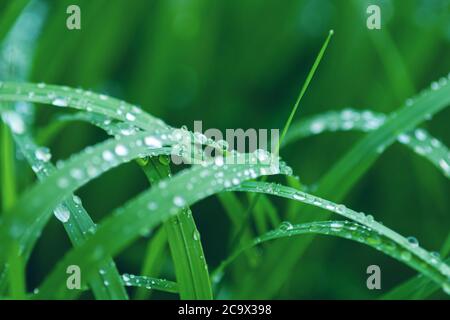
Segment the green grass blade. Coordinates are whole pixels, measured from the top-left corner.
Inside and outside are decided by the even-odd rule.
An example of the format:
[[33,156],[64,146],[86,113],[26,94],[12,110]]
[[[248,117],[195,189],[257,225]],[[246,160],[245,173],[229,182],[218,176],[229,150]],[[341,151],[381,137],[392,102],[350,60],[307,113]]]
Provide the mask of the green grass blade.
[[[192,213],[189,207],[184,207],[176,216],[172,217],[165,222],[163,227],[166,231],[179,288],[179,292],[181,299],[212,299],[212,290],[208,270],[200,238],[200,234],[195,224]],[[153,185],[171,176],[169,164],[169,159],[159,158],[150,158],[142,167],[152,185]]]
[[[428,278],[424,278],[421,274],[408,280],[397,286],[381,297],[381,299],[391,300],[394,299],[425,299],[431,295],[440,288]],[[446,257],[450,251],[450,233],[441,249],[440,256]],[[450,259],[448,258],[444,261],[448,264],[450,264]],[[434,254],[439,255],[439,252]]]
[[[70,218],[63,225],[73,245],[78,246],[82,244],[91,234],[95,232],[96,226],[83,207],[79,198],[75,196],[71,195],[61,203],[62,209],[70,211]],[[105,262],[98,270],[98,274],[91,278],[90,285],[97,299],[128,299],[127,295],[124,289],[118,272],[113,261],[109,258]],[[40,150],[26,133],[14,137],[16,142],[27,160],[33,168],[39,180],[43,180],[56,169],[47,161],[39,160],[36,156]],[[25,250],[27,258],[31,251],[33,245],[36,240],[34,239],[26,242],[28,246]],[[29,234],[38,234],[38,232],[34,231]],[[44,220],[41,225],[46,225]]]
[[327,48],[331,38],[335,31],[331,30],[330,31],[310,71],[303,85],[299,95],[290,114],[286,123],[283,129],[280,139],[280,143],[277,147],[277,152],[279,147],[287,133],[299,106],[302,99],[320,63]]
[[[320,63],[329,44],[330,40],[334,33],[334,31],[330,30],[328,35],[317,56],[311,68],[303,85],[292,110],[285,124],[279,141],[276,146],[275,154],[278,154],[282,143],[287,133],[296,113],[302,99],[307,90]],[[248,225],[250,219],[252,214],[253,209],[259,199],[259,194],[253,198],[244,216],[243,221],[241,225],[237,230],[235,236],[232,238],[231,245],[232,248],[240,243],[246,225]]]
[[[434,255],[423,249],[416,243],[412,243],[399,234],[378,222],[370,215],[354,211],[344,206],[304,192],[288,187],[277,184],[273,184],[261,182],[246,182],[238,186],[228,189],[232,191],[254,192],[274,195],[300,202],[335,213],[362,225],[370,231],[376,232],[371,236],[371,244],[375,244],[380,250],[383,245],[380,238],[382,237],[392,242],[390,246],[385,248],[398,257],[401,257],[401,261],[429,277],[444,289],[450,295],[450,267],[444,262]],[[282,224],[282,228],[287,227]],[[289,230],[290,223],[287,226]]]
[[[61,169],[54,172],[43,181],[26,192],[21,198],[22,204],[14,206],[10,211],[15,213],[13,217],[6,217],[0,225],[0,236],[2,244],[7,251],[13,240],[18,241],[29,235],[28,231],[32,230],[36,233],[35,238],[39,234],[40,228],[29,228],[39,221],[45,221],[54,208],[78,188],[96,177],[112,168],[136,158],[148,155],[170,154],[170,147],[155,148],[147,146],[143,140],[151,134],[146,132],[116,140],[109,140],[83,151],[79,154],[62,163]],[[0,253],[0,262],[4,262],[4,249]],[[161,138],[162,143],[169,143],[169,137],[165,136],[165,140]],[[155,133],[152,137],[159,137]],[[17,232],[11,232],[7,230],[14,230]]]
[[[382,252],[387,255],[390,256],[403,263],[405,262],[401,251],[393,250],[397,246],[396,242],[358,223],[347,221],[321,221],[294,225],[287,222],[282,223],[278,229],[272,230],[256,238],[252,241],[244,245],[222,262],[218,268],[213,273],[213,275],[223,275],[227,267],[240,255],[247,250],[268,241],[291,237],[296,235],[309,234],[316,234],[336,236],[358,242]],[[417,260],[411,260],[406,263],[416,269],[421,263]],[[439,286],[433,283],[434,287],[439,288]],[[427,278],[422,277],[422,280],[427,279]]]
[[[425,120],[447,107],[450,103],[450,81],[442,81],[440,86],[437,82],[432,84],[432,88],[423,92],[418,96],[408,101],[407,105],[390,115],[382,126],[376,130],[369,133],[363,138],[326,173],[319,183],[316,192],[318,196],[332,201],[339,202],[357,181],[370,167],[384,150],[392,144],[401,133],[410,131]],[[268,262],[260,268],[257,276],[252,276],[247,286],[241,292],[243,297],[255,292],[255,288],[259,288],[256,295],[252,294],[254,298],[271,297],[276,294],[294,269],[295,265],[314,237],[306,237],[300,241],[294,241],[295,245],[289,244],[275,243],[266,251]],[[306,208],[302,212],[302,221],[309,221],[315,217],[317,213],[314,208]],[[280,277],[267,280],[266,275],[270,272],[274,272]],[[286,258],[283,264],[275,263],[282,252]]]
[[[177,277],[180,288],[179,292],[182,299],[212,299],[212,293],[208,271],[198,231],[190,209],[186,208],[180,212],[180,214],[164,223],[164,228],[167,234]],[[64,117],[63,120],[78,120],[87,121],[102,128],[110,134],[119,137],[125,133],[135,133],[133,128],[124,128],[122,123],[105,122],[105,119],[101,116],[85,113],[80,113],[73,115]],[[165,178],[170,177],[169,159],[160,157],[142,161],[138,161],[148,178],[150,183],[154,184]]]
[[[67,290],[63,284],[61,270],[67,265],[76,261],[87,277],[91,275],[100,261],[107,255],[113,256],[140,235],[143,230],[147,231],[176,214],[186,205],[190,205],[206,197],[221,191],[228,185],[228,181],[236,180],[240,182],[263,175],[268,175],[281,173],[286,174],[291,174],[291,170],[283,164],[278,167],[246,162],[249,164],[239,164],[228,166],[211,164],[206,166],[196,166],[180,173],[168,180],[164,180],[132,201],[104,220],[99,227],[96,233],[80,247],[72,249],[55,268],[42,285],[36,298],[66,298],[75,296],[77,292]],[[240,155],[241,162],[246,157],[250,156],[255,161],[257,155]],[[116,241],[109,241],[113,236]],[[186,186],[190,186],[190,190],[186,190]],[[123,228],[126,224],[127,228]]]
[[[167,245],[167,234],[163,228],[159,228],[157,232],[153,236],[149,242],[147,246],[146,252],[144,256],[144,262],[142,266],[141,274],[145,276],[153,275],[157,276],[161,273],[162,265],[161,261],[164,261],[166,253]],[[150,297],[151,291],[142,288],[138,288],[135,294],[135,299],[140,300],[144,300]]]
[[91,113],[97,113],[113,119],[119,120],[133,125],[143,129],[154,130],[158,129],[165,130],[167,127],[162,120],[155,118],[136,106],[109,96],[79,89],[73,89],[68,87],[44,84],[0,82],[0,101],[24,101],[45,104],[63,108],[66,107],[73,108]]
[[[332,111],[306,118],[292,124],[291,128],[284,141],[283,148],[299,139],[326,132],[347,131],[358,131],[369,132],[378,129],[386,120],[386,115],[366,110],[362,111],[351,109],[345,109],[341,111]],[[417,129],[406,133],[402,133],[397,136],[397,141],[407,147],[415,153],[427,159],[448,178],[450,178],[450,152],[446,146],[423,129]]]

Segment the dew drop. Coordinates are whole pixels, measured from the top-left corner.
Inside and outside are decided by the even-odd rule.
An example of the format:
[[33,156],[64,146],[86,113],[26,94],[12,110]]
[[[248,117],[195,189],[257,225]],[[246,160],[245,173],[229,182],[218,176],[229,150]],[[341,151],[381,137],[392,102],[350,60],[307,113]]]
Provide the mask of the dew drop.
[[310,129],[312,133],[317,134],[322,132],[325,126],[323,122],[321,121],[315,121],[310,125]]
[[48,162],[51,158],[51,154],[49,149],[44,147],[41,147],[35,150],[35,155],[36,159],[37,159],[44,162]]
[[293,225],[290,222],[286,221],[284,222],[282,222],[279,227],[279,230],[284,231],[288,231],[293,229]]
[[342,229],[344,226],[345,225],[341,222],[335,221],[337,222],[332,222],[330,226],[334,231],[338,231]]
[[127,115],[125,116],[128,121],[135,121],[136,117],[135,115],[129,112],[125,114]]
[[69,184],[69,181],[65,178],[63,177],[59,179],[57,183],[60,188],[67,188]]
[[221,156],[217,156],[216,158],[215,156],[214,162],[216,166],[221,167],[224,165],[224,158]]
[[79,180],[83,178],[83,172],[82,170],[77,168],[73,168],[70,172],[70,174],[74,179]]
[[52,103],[54,106],[63,107],[67,107],[68,105],[68,101],[66,99],[62,98],[57,98],[53,100]]
[[154,202],[149,202],[147,206],[148,209],[152,211],[156,210],[158,207],[158,205]]
[[144,144],[152,148],[161,148],[162,146],[162,142],[158,139],[152,136],[148,136],[144,138]]
[[72,197],[75,204],[80,205],[82,205],[82,201],[78,196],[74,195],[72,196],[74,197]]
[[440,87],[439,83],[437,82],[433,82],[431,85],[431,89],[435,91],[439,89]]
[[304,201],[306,199],[304,195],[299,193],[297,193],[293,195],[293,198],[300,201]]
[[446,172],[449,172],[450,170],[450,166],[445,159],[441,159],[439,162],[440,167]]
[[54,214],[57,219],[62,222],[65,223],[69,220],[70,216],[70,211],[64,206],[60,205],[54,210]]
[[400,134],[397,139],[400,143],[407,144],[410,142],[410,137],[408,135],[404,134]]
[[16,134],[23,134],[25,131],[25,125],[21,117],[15,112],[7,112],[3,114],[3,120],[8,124],[12,131]]
[[126,156],[128,154],[128,150],[124,145],[120,144],[116,146],[114,152],[115,150],[115,153],[119,156]]
[[418,240],[414,237],[411,236],[407,238],[408,243],[412,246],[410,247],[414,247],[414,248],[419,246],[419,244]]
[[173,203],[178,207],[183,207],[186,203],[184,199],[180,196],[176,196],[175,198],[174,196]]
[[425,131],[421,129],[416,129],[414,133],[416,138],[420,141],[424,141],[426,139],[426,135]]
[[340,204],[336,206],[336,212],[338,213],[342,213],[340,214],[344,213],[345,209],[346,211],[346,207],[344,205]]
[[194,230],[193,235],[193,239],[194,241],[198,241],[200,238],[200,234],[198,230]]
[[259,161],[263,163],[267,161],[269,157],[268,152],[262,149],[258,149],[255,151],[255,155]]
[[102,157],[105,161],[109,161],[108,162],[113,160],[114,158],[114,156],[112,152],[108,150],[106,150],[102,153]]

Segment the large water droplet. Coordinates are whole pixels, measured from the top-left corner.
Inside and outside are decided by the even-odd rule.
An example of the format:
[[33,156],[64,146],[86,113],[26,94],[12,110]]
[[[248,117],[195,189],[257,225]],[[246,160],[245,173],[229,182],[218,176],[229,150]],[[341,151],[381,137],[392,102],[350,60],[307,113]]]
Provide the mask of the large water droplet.
[[135,115],[129,112],[125,114],[127,115],[125,116],[128,121],[135,121],[136,117]]
[[426,134],[424,130],[420,129],[416,129],[414,133],[416,137],[419,141],[424,141],[426,138]]
[[410,142],[410,137],[408,135],[404,134],[400,134],[397,139],[400,143],[407,144]]
[[312,133],[317,134],[322,132],[325,127],[324,123],[321,121],[315,121],[310,125],[310,129]]
[[152,148],[161,148],[162,146],[162,142],[158,139],[152,136],[148,136],[144,138],[144,144]]
[[44,162],[48,162],[51,158],[51,154],[49,149],[44,147],[41,147],[35,150],[35,155],[36,159],[37,159]]
[[279,227],[279,230],[284,231],[288,231],[293,229],[293,225],[290,222],[286,221],[284,222],[282,222]]
[[114,156],[112,152],[108,150],[105,150],[102,154],[102,158],[106,161],[112,161],[114,158]]
[[196,230],[198,229],[194,230],[193,235],[193,239],[194,241],[198,241],[200,238],[200,234],[198,230]]
[[75,204],[80,205],[82,205],[82,201],[78,196],[74,195],[72,196],[74,197],[72,197]]
[[12,131],[16,134],[21,134],[25,132],[25,126],[24,122],[20,116],[15,112],[7,112],[3,114],[3,120],[8,124]]
[[68,105],[68,101],[66,99],[62,98],[57,98],[53,100],[52,103],[54,106],[63,107],[67,107]]
[[407,238],[409,244],[413,247],[418,247],[419,245],[419,244],[418,240],[414,237],[411,236]]
[[124,145],[120,144],[115,147],[115,153],[119,156],[126,156],[128,154],[128,150]]
[[54,214],[57,219],[64,223],[65,223],[69,220],[70,216],[70,212],[65,206],[61,205],[55,208],[57,209],[54,210]]
[[178,207],[183,207],[186,203],[184,199],[180,196],[176,196],[175,198],[174,196],[173,203]]
[[341,222],[337,221],[333,222],[332,222],[330,226],[334,231],[338,231],[342,229],[344,226],[345,225]]

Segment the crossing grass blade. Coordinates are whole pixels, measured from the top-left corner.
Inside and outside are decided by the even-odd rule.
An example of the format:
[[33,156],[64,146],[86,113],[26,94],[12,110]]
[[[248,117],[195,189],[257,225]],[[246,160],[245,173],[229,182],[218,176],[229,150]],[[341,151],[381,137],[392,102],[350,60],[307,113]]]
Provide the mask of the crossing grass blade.
[[[167,235],[171,252],[180,289],[179,294],[182,299],[212,299],[212,293],[208,271],[199,234],[191,210],[185,207],[177,216],[172,218],[165,222],[163,227]],[[87,113],[78,113],[60,118],[65,121],[81,120],[86,121],[103,129],[108,133],[117,137],[127,134],[135,133],[135,129],[123,123],[114,123],[109,119],[99,115]],[[148,159],[142,159],[138,161],[151,184],[155,184],[171,175],[169,164],[170,160],[166,157],[161,156]]]
[[[70,195],[60,204],[59,208],[70,211],[70,217],[63,225],[73,245],[78,246],[92,234],[95,233],[96,226],[82,205],[80,197]],[[97,299],[128,299],[127,294],[123,287],[119,274],[113,261],[109,258],[99,267],[97,275],[93,276],[90,282],[90,287],[92,288],[94,295]],[[44,180],[55,169],[51,163],[46,161],[40,160],[35,156],[41,151],[34,143],[29,135],[23,133],[20,135],[14,135],[14,140],[40,180]],[[27,259],[30,254],[36,239],[30,241],[26,241],[25,256]],[[34,231],[29,234],[39,234],[39,231]],[[47,221],[43,221],[41,225],[45,225]]]
[[[45,221],[58,204],[71,195],[75,190],[104,172],[120,164],[142,156],[165,154],[170,153],[170,148],[165,147],[159,148],[151,148],[142,141],[150,133],[141,133],[136,135],[118,140],[112,139],[90,148],[73,157],[61,165],[61,169],[54,171],[51,175],[29,190],[21,198],[21,204],[16,204],[10,211],[16,213],[11,217],[8,213],[0,226],[0,237],[5,250],[0,251],[0,262],[5,262],[5,254],[15,241],[23,241],[26,237],[37,238],[43,226],[30,228],[41,221]],[[34,233],[29,235],[30,230]],[[11,230],[16,232],[7,232]]]
[[[62,271],[67,264],[78,264],[88,279],[92,275],[98,263],[104,259],[105,255],[115,255],[143,232],[147,232],[160,223],[175,215],[184,207],[225,189],[229,181],[239,179],[240,182],[263,175],[280,174],[291,174],[291,170],[283,164],[279,167],[270,167],[266,165],[255,163],[254,159],[247,164],[238,164],[231,166],[220,166],[213,164],[206,166],[195,166],[190,169],[182,171],[171,179],[166,179],[128,203],[104,220],[100,225],[96,233],[81,246],[70,251],[48,276],[42,285],[36,298],[68,298],[75,297],[78,293],[68,289],[61,283]],[[242,155],[242,162],[247,157],[256,157],[253,155]],[[116,241],[110,241],[112,236]],[[185,186],[189,186],[188,191]]]
[[[356,212],[344,206],[298,190],[278,184],[259,182],[245,182],[240,185],[229,189],[232,191],[238,191],[262,193],[278,196],[300,202],[335,213],[352,220],[363,226],[372,234],[367,238],[370,244],[383,251],[388,251],[390,255],[395,257],[401,261],[427,276],[439,285],[450,295],[450,283],[449,279],[450,271],[450,267],[436,256],[419,247],[417,242],[412,242],[380,223],[374,220],[373,216],[365,214],[361,212]],[[281,231],[289,231],[293,225],[289,222],[286,222],[280,225]],[[342,224],[335,224],[334,226],[338,231],[342,228]],[[383,243],[385,239],[391,243],[388,246]]]
[[[202,299],[200,300],[212,299],[212,292],[207,265],[200,238],[200,234],[197,228],[191,211],[189,207],[184,207],[178,214],[164,222],[163,227],[166,231],[171,253],[175,268],[180,297],[182,299]],[[147,176],[150,183],[154,185],[171,176],[169,164],[170,160],[164,157],[151,158],[144,162],[141,166]]]
[[[356,131],[369,132],[378,129],[386,120],[386,114],[376,113],[369,110],[363,110],[345,109],[341,111],[332,111],[322,114],[312,116],[293,123],[284,141],[283,148],[291,144],[300,139],[327,132],[346,131]],[[405,133],[402,133],[397,136],[397,141],[407,147],[418,155],[427,159],[448,178],[450,178],[450,152],[446,146],[440,141],[432,136],[424,129],[419,128]]]
[[[247,250],[269,241],[285,238],[290,238],[297,235],[314,234],[334,236],[358,242],[382,252],[405,264],[404,253],[392,249],[398,245],[395,241],[382,236],[377,232],[366,227],[358,223],[347,221],[321,221],[294,225],[286,222],[280,225],[278,229],[272,230],[256,238],[252,241],[242,246],[220,264],[220,266],[213,272],[212,277],[219,282],[226,269],[240,255]],[[411,290],[421,287],[420,291],[408,297],[414,299],[418,297],[423,298],[435,291],[440,287],[434,282],[430,282],[429,278],[425,278],[422,274],[421,278],[416,278],[409,282],[402,288],[412,292]],[[418,260],[411,260],[405,263],[416,269],[419,269],[420,263]],[[397,299],[400,297],[394,294],[383,297],[386,299]],[[447,283],[445,286],[447,293],[449,288]]]

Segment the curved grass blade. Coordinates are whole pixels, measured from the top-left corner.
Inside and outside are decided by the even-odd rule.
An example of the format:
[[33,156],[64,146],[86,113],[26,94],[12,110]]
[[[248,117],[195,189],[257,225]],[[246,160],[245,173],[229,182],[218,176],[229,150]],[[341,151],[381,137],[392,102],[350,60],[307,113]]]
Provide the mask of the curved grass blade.
[[[294,105],[284,126],[282,132],[280,139],[276,146],[275,154],[279,155],[279,150],[284,139],[288,131],[303,97],[306,92],[323,57],[330,41],[332,36],[334,35],[334,30],[330,30],[327,37],[320,50],[303,84],[299,94]],[[241,238],[246,227],[249,224],[253,209],[259,199],[259,194],[253,198],[253,199],[245,213],[243,221],[232,239],[230,247],[233,247],[239,245]]]
[[[76,296],[77,292],[73,290],[67,290],[63,282],[63,276],[62,272],[68,264],[78,264],[87,278],[92,275],[98,263],[104,259],[105,255],[113,256],[135,239],[143,232],[147,232],[160,223],[175,215],[184,207],[192,204],[204,198],[221,191],[234,183],[238,184],[245,180],[252,179],[262,175],[283,174],[292,174],[292,170],[282,163],[278,166],[271,166],[258,163],[258,155],[238,155],[241,161],[247,160],[246,164],[224,165],[211,164],[206,166],[197,166],[181,172],[172,178],[164,180],[149,190],[145,192],[105,219],[98,228],[97,232],[80,247],[74,249],[69,252],[46,279],[40,288],[37,298],[67,298]],[[113,236],[116,241],[109,241]]]
[[46,104],[61,108],[68,107],[85,111],[90,113],[94,112],[111,118],[135,125],[140,128],[152,131],[158,129],[167,130],[168,126],[161,120],[152,116],[136,106],[109,96],[79,89],[73,89],[68,87],[52,85],[27,83],[0,82],[0,101],[23,101]]
[[[220,281],[226,268],[241,254],[247,250],[268,241],[305,234],[317,234],[335,236],[355,241],[376,249],[393,258],[408,265],[416,270],[420,270],[421,260],[412,258],[405,262],[405,256],[402,251],[394,250],[397,246],[396,242],[384,236],[380,236],[379,233],[360,224],[348,221],[322,221],[320,222],[315,222],[293,225],[287,222],[282,223],[278,229],[270,231],[263,235],[254,239],[253,241],[244,245],[227,258],[213,273],[213,280]],[[428,292],[439,285],[434,284],[426,289]],[[447,282],[446,292],[450,294],[448,284]],[[422,280],[427,279],[422,276]]]
[[335,213],[352,220],[375,232],[378,236],[371,239],[372,244],[379,244],[382,237],[390,240],[395,245],[389,249],[397,255],[402,258],[402,261],[427,276],[438,284],[450,295],[450,267],[434,255],[423,249],[415,242],[411,242],[399,234],[380,223],[374,220],[373,216],[351,210],[343,205],[332,202],[292,188],[277,184],[260,182],[246,182],[240,185],[228,189],[234,191],[255,192],[275,195],[307,204]]
[[[161,136],[145,132],[117,140],[110,140],[88,148],[77,155],[62,163],[61,168],[53,173],[43,181],[26,192],[21,199],[10,211],[15,213],[10,218],[8,214],[0,223],[0,239],[4,250],[0,251],[0,262],[5,262],[5,256],[14,241],[20,241],[27,237],[38,237],[40,230],[30,227],[47,217],[55,207],[78,188],[101,174],[112,168],[136,158],[151,155],[170,154],[172,148],[168,147],[154,148],[154,145],[147,146],[145,137],[152,137],[151,140],[160,138],[162,144],[174,143],[168,135]],[[37,233],[30,235],[28,234],[30,230]]]
[[[185,236],[197,233],[195,223],[190,212],[180,212],[180,217],[176,217],[172,220],[164,223],[164,228],[169,235],[169,241],[173,243],[170,246],[178,275],[177,279],[182,278],[178,281],[183,289],[180,292],[182,299],[208,299],[212,298],[212,291],[206,265],[203,251],[199,237],[187,237]],[[135,133],[137,129],[124,123],[113,122],[108,118],[101,115],[84,112],[77,112],[79,113],[61,116],[57,118],[62,121],[85,121],[103,129],[109,134],[118,137]],[[149,162],[146,161],[143,167],[151,183],[158,181],[164,176],[170,176],[170,169],[164,167],[158,159],[150,159]],[[233,223],[238,224],[242,219],[235,214],[244,211],[236,208],[240,205],[239,200],[231,193],[217,195]],[[201,296],[191,296],[185,295],[191,292],[197,292],[196,287],[205,288],[200,291]],[[250,263],[254,265],[257,256],[249,254]],[[197,285],[194,285],[193,279],[196,279]],[[142,298],[145,294],[141,292],[140,295]],[[248,241],[252,238],[249,234]],[[222,197],[227,197],[226,201]]]
[[[81,199],[73,195],[71,195],[59,205],[55,211],[56,213],[61,212],[69,212],[70,215],[67,221],[63,221],[63,225],[73,245],[78,246],[89,237],[89,235],[95,232],[96,226],[82,205]],[[99,267],[97,275],[91,278],[90,285],[97,299],[127,299],[128,297],[124,289],[117,270],[113,261],[109,258]],[[23,154],[32,167],[39,180],[43,180],[52,173],[55,169],[49,161],[51,155],[48,150],[37,147],[32,140],[27,134],[23,133],[14,135],[14,139]],[[29,241],[25,241],[26,247],[24,256],[28,258],[35,242],[35,238]],[[39,229],[46,224],[46,220],[42,219]],[[32,231],[31,234],[38,234],[38,231]]]
[[[197,228],[191,211],[189,207],[185,206],[178,214],[164,222],[163,227],[166,231],[174,266],[181,299],[202,299],[200,300],[212,299],[212,292],[208,269],[205,258],[200,238],[200,234]],[[150,183],[153,185],[171,176],[169,164],[169,159],[161,157],[148,159],[141,167],[146,174]]]
[[[178,215],[168,220],[163,226],[167,234],[178,283],[180,287],[179,291],[181,299],[212,299],[212,292],[209,275],[199,234],[190,210],[188,207],[180,211]],[[80,120],[89,122],[97,126],[102,128],[110,134],[119,138],[120,136],[133,134],[137,132],[136,127],[131,127],[124,123],[114,123],[100,115],[85,113],[79,113],[63,118],[66,120]],[[139,162],[149,181],[153,185],[163,179],[171,176],[168,158],[160,156],[159,157],[138,161]]]
[[[351,109],[345,109],[341,111],[333,111],[303,119],[297,122],[292,124],[291,129],[286,136],[283,146],[284,147],[294,142],[299,139],[326,132],[347,131],[358,131],[369,132],[378,129],[386,120],[386,115],[366,110],[362,111]],[[450,152],[446,146],[423,129],[416,129],[411,132],[399,134],[396,141],[403,144],[417,154],[426,158],[448,178],[450,178]]]
[[[376,130],[369,133],[363,138],[324,175],[318,184],[316,194],[321,197],[336,202],[340,202],[350,189],[378,158],[380,154],[396,140],[399,135],[416,127],[420,123],[447,107],[450,103],[450,85],[448,79],[442,79],[438,82],[434,82],[429,90],[424,91],[416,97],[409,100],[404,107],[389,115],[384,124]],[[256,275],[252,275],[245,287],[239,292],[240,296],[245,297],[251,294],[254,299],[271,297],[276,294],[294,269],[295,265],[313,239],[313,235],[290,244],[276,243],[266,250],[266,258],[268,263],[261,266]],[[317,213],[316,208],[302,208],[302,221],[312,221]],[[279,275],[276,279],[266,279],[268,273],[275,273]],[[276,263],[281,253],[286,257],[283,264]],[[288,217],[290,221],[296,217]]]

